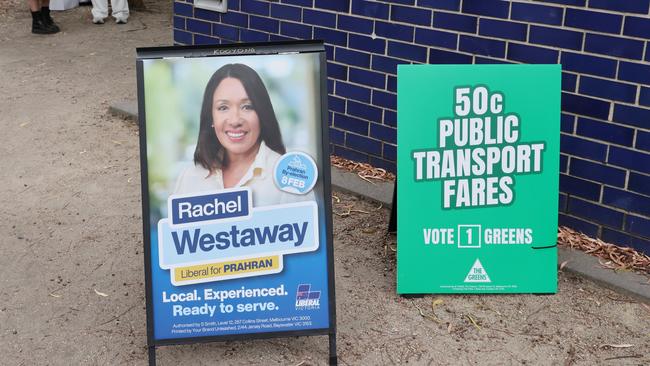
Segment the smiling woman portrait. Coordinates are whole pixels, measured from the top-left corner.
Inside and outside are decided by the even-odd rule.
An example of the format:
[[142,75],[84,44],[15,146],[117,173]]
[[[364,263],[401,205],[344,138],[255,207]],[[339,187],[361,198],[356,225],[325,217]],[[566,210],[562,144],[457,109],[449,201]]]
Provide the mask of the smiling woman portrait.
[[176,183],[174,194],[185,194],[241,187],[250,187],[253,194],[253,207],[301,201],[307,198],[280,191],[273,182],[273,169],[278,158],[286,152],[279,126],[268,92],[260,76],[251,68],[243,64],[227,64],[217,70],[209,80],[205,89],[201,110],[198,140],[194,154],[194,164],[182,172]]

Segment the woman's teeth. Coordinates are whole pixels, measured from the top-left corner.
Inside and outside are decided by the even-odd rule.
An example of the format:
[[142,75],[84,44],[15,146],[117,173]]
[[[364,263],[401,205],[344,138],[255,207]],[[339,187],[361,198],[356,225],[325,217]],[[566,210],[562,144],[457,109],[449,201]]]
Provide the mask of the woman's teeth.
[[246,134],[243,132],[226,132],[226,134],[230,137],[235,138],[239,138],[244,136]]

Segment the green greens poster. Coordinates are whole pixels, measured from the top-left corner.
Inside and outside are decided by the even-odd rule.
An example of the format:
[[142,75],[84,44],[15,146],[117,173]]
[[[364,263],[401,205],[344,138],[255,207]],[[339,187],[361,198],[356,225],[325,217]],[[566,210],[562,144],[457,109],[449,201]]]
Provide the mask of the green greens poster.
[[431,293],[557,293],[557,239],[561,65],[399,65],[398,70],[398,258],[397,291],[401,294]]

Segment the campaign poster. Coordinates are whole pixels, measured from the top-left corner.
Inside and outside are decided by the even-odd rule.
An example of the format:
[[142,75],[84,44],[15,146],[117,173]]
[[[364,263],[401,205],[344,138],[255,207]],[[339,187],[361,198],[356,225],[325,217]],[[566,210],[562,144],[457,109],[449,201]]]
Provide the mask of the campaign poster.
[[398,69],[398,250],[397,292],[401,294],[430,293],[555,293],[557,289],[557,241],[561,65],[400,65]]
[[334,326],[333,305],[331,218],[328,146],[323,133],[324,99],[324,51],[322,43],[283,44],[274,48],[272,44],[235,45],[211,47],[181,47],[139,50],[138,69],[139,80],[145,255],[148,298],[147,307],[150,344],[167,344],[201,340],[305,334],[327,334]]

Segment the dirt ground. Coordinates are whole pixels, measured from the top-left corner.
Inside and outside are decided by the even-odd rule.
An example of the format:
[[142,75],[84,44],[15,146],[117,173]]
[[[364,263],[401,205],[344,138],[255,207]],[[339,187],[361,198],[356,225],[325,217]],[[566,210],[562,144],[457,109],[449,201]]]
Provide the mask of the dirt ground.
[[[108,22],[102,26],[92,25],[89,6],[53,15],[64,31],[54,36],[35,36],[30,33],[31,18],[23,0],[1,0],[0,5],[0,165],[1,177],[0,212],[0,365],[143,365],[147,364],[138,143],[138,128],[131,122],[107,115],[109,102],[135,98],[135,46],[171,45],[171,1],[147,2],[149,11],[133,13],[126,26]],[[416,299],[398,298],[395,291],[395,238],[384,235],[389,212],[375,203],[336,191],[335,212],[340,214],[355,209],[349,216],[334,215],[335,260],[339,357],[341,365],[439,364],[532,365],[650,364],[650,306],[575,276],[559,272],[559,294],[550,296],[428,296]],[[303,337],[163,347],[158,350],[159,365],[305,365],[326,364],[327,337]]]

